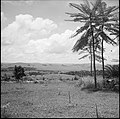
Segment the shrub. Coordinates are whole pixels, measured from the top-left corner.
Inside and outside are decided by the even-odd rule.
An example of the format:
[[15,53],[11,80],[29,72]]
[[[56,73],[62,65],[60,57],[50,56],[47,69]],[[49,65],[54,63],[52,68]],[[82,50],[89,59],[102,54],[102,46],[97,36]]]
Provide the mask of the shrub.
[[10,77],[8,77],[6,73],[5,73],[3,77],[3,80],[6,81],[10,81]]
[[106,65],[105,68],[105,75],[108,79],[109,78],[119,77],[119,65]]
[[101,90],[103,86],[102,81],[97,82],[97,89],[95,89],[95,85],[93,81],[89,80],[85,82],[84,80],[82,83],[83,84],[84,84],[82,88],[80,89],[83,90],[85,89],[93,91]]
[[13,71],[15,78],[18,83],[20,79],[21,80],[23,76],[26,76],[24,72],[24,68],[23,68],[20,66],[17,67],[15,64],[14,73]]
[[78,80],[78,79],[75,75],[74,80]]

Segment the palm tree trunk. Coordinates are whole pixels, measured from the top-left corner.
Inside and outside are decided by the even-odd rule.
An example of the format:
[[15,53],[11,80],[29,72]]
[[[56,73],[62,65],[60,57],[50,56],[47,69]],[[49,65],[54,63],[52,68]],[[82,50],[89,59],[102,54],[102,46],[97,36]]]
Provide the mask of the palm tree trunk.
[[94,41],[93,30],[93,26],[91,24],[92,33],[93,45],[93,61],[94,73],[94,78],[95,84],[95,88],[97,88],[97,83],[96,72],[95,59],[95,54]]
[[91,61],[91,77],[92,75],[92,56],[91,45],[91,41],[90,43],[90,49]]
[[[102,63],[103,75],[103,80],[104,78],[104,58],[103,49],[104,49],[103,42],[103,38],[102,40]],[[102,32],[103,30],[103,24],[102,26]]]
[[102,63],[103,75],[103,80],[104,78],[104,61],[103,48],[103,38],[102,40]]

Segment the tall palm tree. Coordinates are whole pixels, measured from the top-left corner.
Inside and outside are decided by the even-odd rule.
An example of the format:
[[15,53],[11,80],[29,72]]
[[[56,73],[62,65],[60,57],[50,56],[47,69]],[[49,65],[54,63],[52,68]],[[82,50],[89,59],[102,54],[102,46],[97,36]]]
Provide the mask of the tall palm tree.
[[90,37],[92,37],[92,39],[91,43],[92,41],[93,59],[94,74],[95,88],[97,88],[96,70],[95,61],[95,41],[94,34],[95,30],[94,25],[96,21],[95,19],[96,17],[96,11],[98,7],[96,6],[99,6],[100,2],[99,0],[96,1],[95,4],[92,4],[93,6],[91,9],[90,6],[87,0],[86,0],[86,4],[81,4],[79,5],[74,3],[70,3],[70,7],[71,6],[79,10],[79,13],[65,13],[67,14],[74,18],[73,20],[66,20],[68,21],[81,22],[85,22],[85,25],[76,31],[76,33],[71,37],[74,37],[79,34],[85,31],[87,32],[83,33],[79,40],[77,41],[73,48],[73,51],[77,51],[81,49],[81,50],[88,44],[89,38]]
[[[118,32],[119,32],[118,27],[115,28],[116,25],[117,27],[118,26],[116,21],[118,21],[118,17],[115,18],[115,14],[117,14],[112,12],[114,12],[120,7],[115,6],[109,7],[106,6],[108,5],[104,2],[100,1],[100,5],[98,7],[97,12],[98,16],[97,14],[97,19],[100,19],[100,23],[98,24],[100,24],[99,29],[101,32],[98,32],[101,38],[101,41],[102,49],[104,48],[104,44],[103,44],[105,40],[108,44],[109,43],[113,45],[117,45],[117,43],[113,41],[115,40],[113,39],[112,39],[108,36],[106,35],[105,30],[109,31],[110,32],[112,33],[109,35],[116,35],[116,39],[119,35]],[[103,80],[104,78],[104,57],[103,52],[104,54],[103,49],[101,53],[102,55],[102,62],[103,76]],[[114,28],[113,27],[111,26],[114,26]],[[111,42],[108,42],[109,41]]]
[[[117,25],[116,29],[111,26],[115,25],[114,23],[110,23],[108,22],[115,21],[117,20],[112,16],[114,16],[113,12],[120,8],[115,6],[106,8],[106,3],[101,0],[98,0],[94,3],[96,4],[91,3],[93,7],[94,8],[90,9],[90,6],[88,1],[86,0],[86,3],[88,4],[83,4],[77,5],[79,4],[70,3],[70,7],[71,6],[79,10],[81,12],[79,13],[66,13],[68,14],[75,19],[71,20],[67,20],[69,21],[80,22],[85,22],[85,25],[76,31],[76,34],[72,36],[74,37],[79,34],[90,28],[90,35],[88,35],[87,34],[85,38],[85,32],[82,36],[75,44],[73,49],[76,51],[79,51],[77,50],[82,49],[87,45],[88,41],[87,37],[88,37],[92,36],[92,40],[93,44],[92,45],[93,49],[94,73],[94,78],[96,83],[96,74],[95,65],[95,54],[94,47],[96,44],[95,45],[95,40],[98,39],[100,44],[101,41],[102,49],[101,53],[102,55],[103,76],[104,79],[104,58],[103,53],[104,49],[103,44],[103,40],[108,43],[113,45],[117,43],[112,39],[105,33],[104,29],[106,29],[111,32],[112,30],[112,35],[118,34],[118,27]],[[96,31],[97,32],[96,36],[94,36],[94,32]]]

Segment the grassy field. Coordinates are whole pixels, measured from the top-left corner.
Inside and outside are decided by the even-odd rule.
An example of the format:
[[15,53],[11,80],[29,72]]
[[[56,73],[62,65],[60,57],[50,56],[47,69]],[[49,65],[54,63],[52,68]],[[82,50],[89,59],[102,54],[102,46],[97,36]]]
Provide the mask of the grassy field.
[[[74,81],[62,81],[58,80],[59,75],[50,75],[55,79],[54,80],[46,81],[42,84],[38,83],[34,84],[35,83],[26,83],[22,84],[16,83],[1,83],[1,104],[4,105],[8,103],[9,103],[9,105],[6,110],[1,110],[2,115],[7,115],[7,117],[11,117],[16,118],[20,117],[21,118],[56,118],[54,117],[63,118],[96,118],[96,109],[95,104],[97,104],[98,111],[98,115],[101,117],[108,118],[118,118],[119,116],[119,93],[109,92],[103,92],[99,91],[95,92],[81,91],[81,87],[76,86],[76,85],[79,81],[80,80]],[[91,78],[92,77],[87,77],[83,79],[86,80]],[[46,74],[46,78],[51,76]],[[69,98],[69,91],[70,93],[70,101]],[[65,77],[67,77],[66,74]],[[100,76],[99,79],[100,81]]]
[[[22,63],[13,64],[7,63],[9,64],[2,63],[1,70],[1,75],[7,74],[7,76],[13,76],[13,70],[15,65],[20,65],[25,68],[25,73],[29,75],[26,76],[27,80],[38,80],[39,82],[40,83],[26,82],[21,83],[11,82],[7,82],[1,81],[1,117],[24,118],[56,118],[54,117],[61,118],[96,118],[96,106],[97,104],[98,113],[99,117],[106,118],[118,118],[119,116],[119,93],[116,93],[112,91],[96,91],[96,92],[88,90],[81,90],[84,85],[88,85],[93,86],[94,82],[93,77],[89,76],[86,76],[82,77],[76,76],[78,80],[73,80],[75,77],[75,75],[61,74],[58,72],[67,72],[72,71],[89,70],[91,65],[85,64],[42,64],[32,63],[34,64]],[[97,82],[101,83],[102,79],[101,75],[97,76]],[[44,75],[35,75],[35,72],[39,72],[40,73]],[[100,70],[102,66],[98,65],[97,64],[97,69]],[[33,75],[29,74],[29,72],[33,73]],[[44,76],[45,80],[42,80]]]

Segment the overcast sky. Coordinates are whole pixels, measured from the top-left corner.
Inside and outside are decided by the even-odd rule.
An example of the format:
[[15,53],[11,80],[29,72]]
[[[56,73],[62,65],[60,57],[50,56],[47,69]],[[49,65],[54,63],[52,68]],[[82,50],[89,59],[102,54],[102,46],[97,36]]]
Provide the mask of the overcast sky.
[[[48,63],[88,63],[90,62],[88,58],[86,58],[82,60],[78,60],[79,57],[82,57],[77,53],[73,53],[72,50],[73,46],[75,43],[78,37],[77,37],[73,39],[69,39],[70,36],[74,33],[77,28],[82,26],[84,24],[71,22],[63,21],[66,19],[70,19],[68,15],[65,14],[65,12],[77,12],[77,10],[70,7],[69,6],[69,2],[76,3],[83,3],[83,0],[75,1],[69,0],[53,0],[21,1],[7,1],[5,0],[1,2],[1,62],[26,62],[33,63],[31,62]],[[104,54],[107,59],[106,63],[111,63],[111,60],[114,59],[119,58],[119,47],[115,47],[105,44],[106,50],[105,54]],[[119,0],[104,0],[107,2],[108,6],[111,5],[119,5]],[[90,0],[93,1],[95,0]]]

